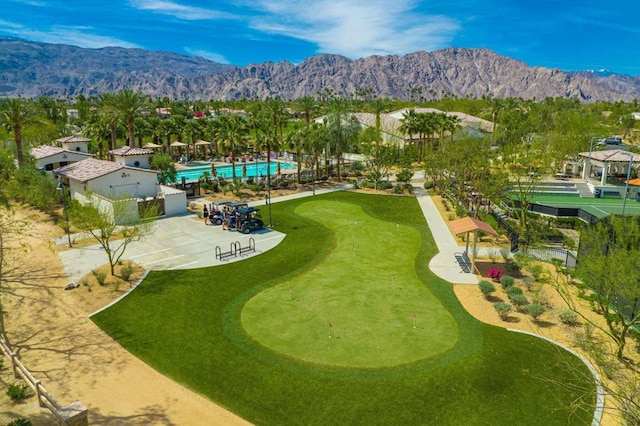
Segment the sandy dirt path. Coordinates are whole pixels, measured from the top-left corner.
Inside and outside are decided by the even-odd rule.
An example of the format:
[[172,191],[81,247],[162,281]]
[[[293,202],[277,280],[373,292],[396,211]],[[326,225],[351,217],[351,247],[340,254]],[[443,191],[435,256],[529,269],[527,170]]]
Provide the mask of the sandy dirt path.
[[[56,251],[65,247],[55,247],[50,244],[52,236],[61,234],[59,228],[40,217],[35,221],[29,237],[21,239],[30,244],[30,249],[20,254],[5,272],[3,303],[7,312],[6,325],[10,342],[25,364],[61,405],[66,405],[77,399],[89,408],[89,424],[130,425],[240,425],[248,423],[227,410],[165,377],[127,352],[88,319],[87,314],[119,295],[112,289],[95,288],[90,292],[84,287],[65,292],[67,280]],[[0,408],[0,425],[19,417],[29,417],[35,425],[52,425],[56,419],[45,409],[39,409],[34,396],[19,404],[13,404],[4,394],[4,385]],[[6,368],[0,376],[4,384],[15,382],[10,368]]]

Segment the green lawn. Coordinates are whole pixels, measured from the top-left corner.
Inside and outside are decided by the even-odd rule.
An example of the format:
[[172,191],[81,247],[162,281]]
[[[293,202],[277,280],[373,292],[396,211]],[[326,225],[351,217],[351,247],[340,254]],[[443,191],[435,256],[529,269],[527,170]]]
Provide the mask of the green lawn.
[[[429,273],[427,265],[436,248],[414,197],[376,196],[341,192],[272,205],[275,228],[288,235],[274,250],[241,262],[218,267],[185,271],[152,272],[130,296],[92,319],[135,355],[156,369],[257,424],[374,424],[505,425],[589,424],[593,413],[595,386],[586,368],[577,359],[543,340],[478,323],[461,308],[449,284]],[[328,336],[328,322],[333,323],[331,340]],[[416,313],[416,326],[413,330],[412,313]]]

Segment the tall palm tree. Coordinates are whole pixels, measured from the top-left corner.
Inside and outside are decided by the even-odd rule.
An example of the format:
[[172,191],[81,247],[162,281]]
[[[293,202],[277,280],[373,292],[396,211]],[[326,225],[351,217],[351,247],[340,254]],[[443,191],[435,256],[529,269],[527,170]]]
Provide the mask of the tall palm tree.
[[333,151],[337,161],[337,167],[338,179],[341,180],[341,171],[340,167],[343,153],[350,143],[354,141],[360,133],[361,127],[359,123],[351,113],[351,106],[348,100],[340,97],[335,97],[329,101],[328,108],[329,115],[327,116],[326,125],[330,129],[331,137],[331,143],[329,148]]
[[110,133],[109,150],[113,150],[116,148],[117,128],[118,112],[113,107],[113,93],[103,93],[95,100],[95,104],[99,112],[107,123],[109,128]]
[[23,136],[22,131],[24,127],[37,124],[41,124],[44,122],[37,116],[37,111],[32,101],[21,98],[4,98],[0,100],[0,124],[8,130],[13,132],[14,139],[16,147],[16,157],[19,168],[24,162],[23,149]]
[[225,147],[230,154],[232,163],[232,177],[234,181],[237,179],[235,167],[236,153],[237,148],[241,145],[244,137],[248,129],[245,118],[243,116],[224,116],[220,117],[220,132]]
[[109,101],[111,108],[121,115],[124,119],[126,123],[128,131],[128,146],[135,146],[135,118],[148,106],[148,99],[140,93],[129,90],[123,90],[110,97]]
[[308,96],[300,98],[295,101],[295,110],[302,113],[304,117],[307,129],[309,127],[314,114],[318,111],[319,106],[317,101],[315,98]]

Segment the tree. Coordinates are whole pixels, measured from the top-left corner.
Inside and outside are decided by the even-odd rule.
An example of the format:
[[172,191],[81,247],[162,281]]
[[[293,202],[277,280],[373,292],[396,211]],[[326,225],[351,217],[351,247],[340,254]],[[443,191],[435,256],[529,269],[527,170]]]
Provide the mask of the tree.
[[219,118],[220,126],[220,135],[223,141],[223,145],[226,149],[226,150],[230,155],[232,163],[232,179],[236,180],[236,172],[235,168],[236,154],[237,149],[241,146],[244,137],[248,129],[246,125],[246,121],[243,117],[234,115],[235,116],[223,116]]
[[131,214],[130,205],[122,200],[113,200],[113,212],[101,210],[93,204],[81,205],[80,203],[74,202],[69,210],[69,217],[80,230],[89,234],[97,241],[104,250],[107,256],[111,275],[115,275],[115,266],[123,256],[129,244],[142,240],[152,234],[155,229],[155,221],[158,211],[157,207],[153,205],[148,205],[138,210],[137,206],[133,206],[139,214]]
[[[636,217],[620,217],[612,216],[609,221],[601,221],[583,230],[580,243],[579,260],[574,274],[580,278],[589,292],[588,299],[606,321],[606,328],[597,326],[616,344],[616,355],[619,360],[624,360],[624,352],[630,332],[640,324],[640,270],[637,261],[640,255],[640,225]],[[571,301],[567,287],[568,283],[564,280],[559,287],[566,300]],[[587,320],[576,308],[577,313]]]
[[329,113],[326,121],[326,125],[329,130],[331,141],[329,148],[333,153],[336,159],[338,179],[341,180],[341,171],[340,167],[342,160],[343,153],[348,147],[350,143],[354,143],[357,139],[361,130],[361,126],[355,117],[349,113],[351,112],[349,101],[340,97],[335,97],[329,101],[328,108]]
[[171,156],[159,153],[155,154],[151,157],[151,165],[152,169],[160,172],[158,176],[158,182],[163,185],[175,181],[177,177],[177,172],[174,164],[172,160]]
[[2,98],[0,101],[0,124],[8,130],[13,132],[16,151],[16,159],[19,167],[21,167],[24,161],[23,148],[23,129],[28,126],[38,124],[43,124],[42,120],[38,118],[36,109],[32,101],[21,98]]
[[124,118],[128,131],[128,146],[135,146],[135,118],[143,111],[147,104],[147,100],[145,96],[137,92],[130,90],[123,90],[107,98],[110,108]]

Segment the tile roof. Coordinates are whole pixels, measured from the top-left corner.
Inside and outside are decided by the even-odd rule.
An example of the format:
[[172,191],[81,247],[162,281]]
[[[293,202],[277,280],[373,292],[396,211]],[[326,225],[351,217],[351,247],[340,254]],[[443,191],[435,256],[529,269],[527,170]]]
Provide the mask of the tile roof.
[[55,174],[63,176],[69,179],[84,183],[119,170],[125,168],[124,165],[114,162],[101,160],[90,158],[56,169]]
[[[591,158],[591,160],[599,161],[604,162],[625,162],[627,163],[633,158],[633,163],[637,163],[640,162],[640,155],[638,154],[631,153],[627,151],[617,149],[615,150],[608,150],[600,151],[584,152],[578,153],[582,157]],[[630,153],[633,157],[629,155]]]
[[64,143],[83,142],[90,142],[91,140],[78,135],[73,135],[71,136],[65,137],[57,139],[56,142]]
[[66,151],[62,148],[56,147],[48,145],[44,145],[36,147],[30,149],[30,153],[37,159],[41,159],[46,158]]
[[149,149],[124,146],[110,151],[109,150],[109,154],[120,156],[146,155],[154,154],[154,151]]

